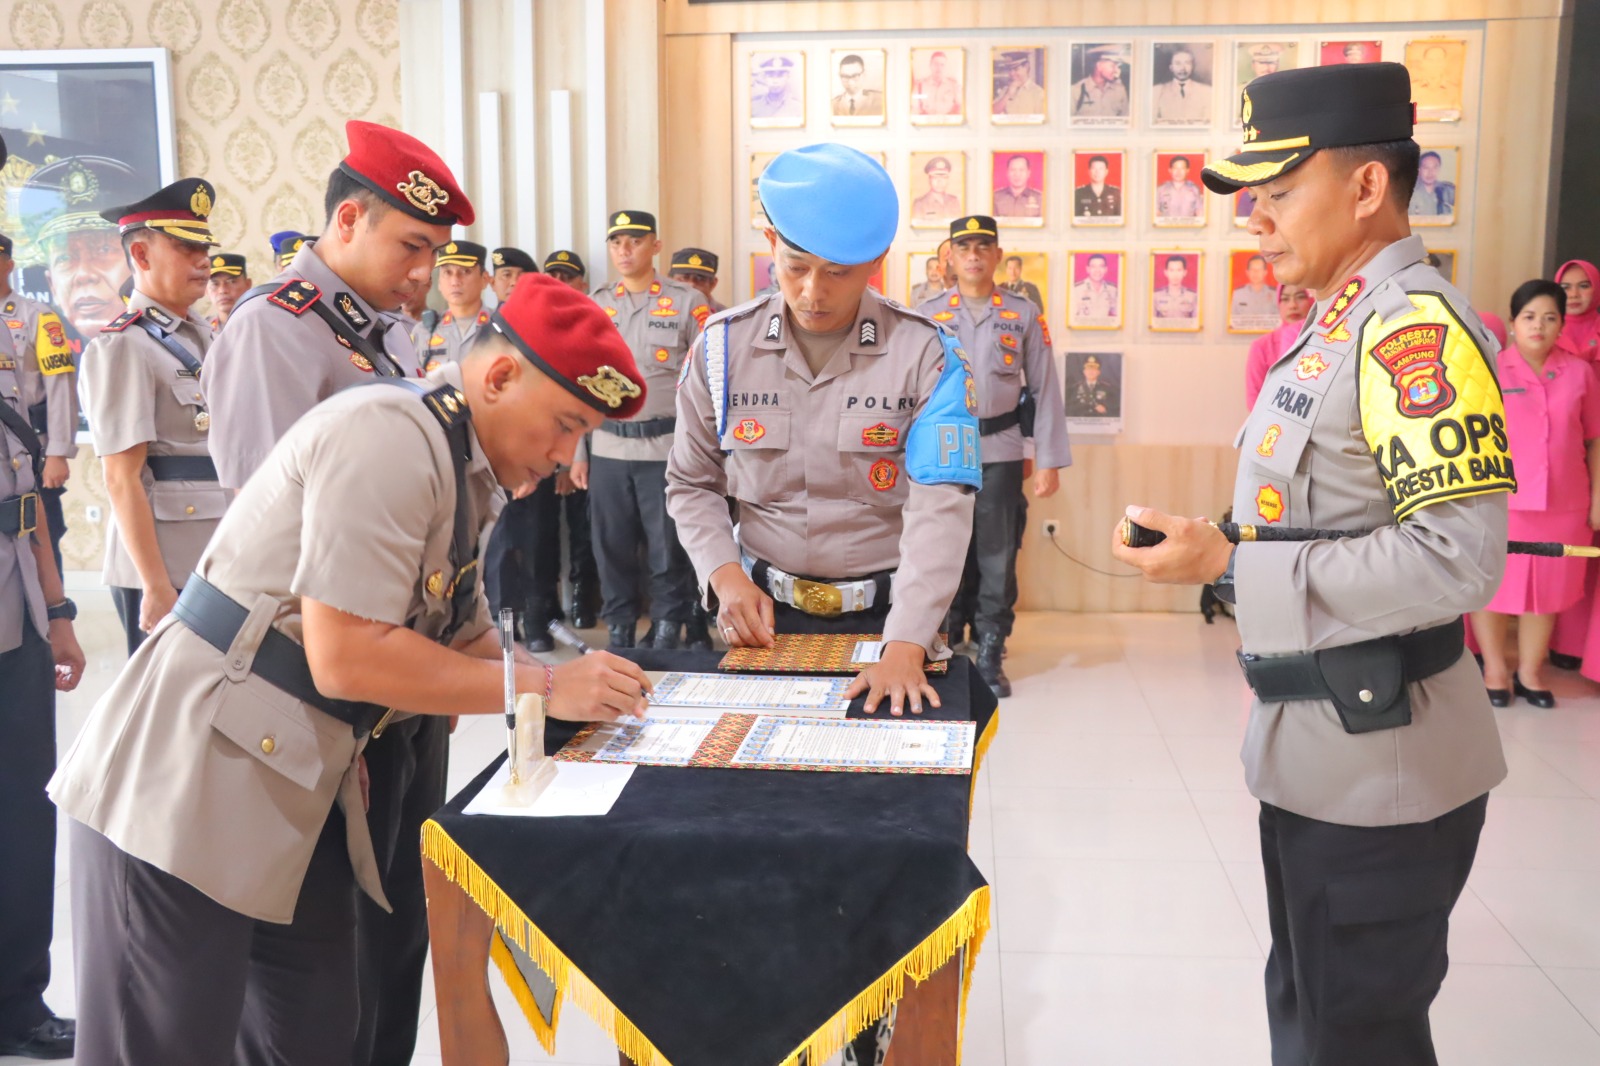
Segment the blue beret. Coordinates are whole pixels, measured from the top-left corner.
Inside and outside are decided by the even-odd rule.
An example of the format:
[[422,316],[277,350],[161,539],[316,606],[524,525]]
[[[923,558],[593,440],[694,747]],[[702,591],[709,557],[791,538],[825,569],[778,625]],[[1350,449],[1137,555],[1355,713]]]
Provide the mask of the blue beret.
[[774,229],[790,243],[804,251],[840,265],[858,265],[872,261],[887,251],[895,237],[899,216],[899,202],[891,177],[875,159],[856,149],[839,144],[823,143],[786,151],[772,160],[758,180],[758,194],[766,215]]

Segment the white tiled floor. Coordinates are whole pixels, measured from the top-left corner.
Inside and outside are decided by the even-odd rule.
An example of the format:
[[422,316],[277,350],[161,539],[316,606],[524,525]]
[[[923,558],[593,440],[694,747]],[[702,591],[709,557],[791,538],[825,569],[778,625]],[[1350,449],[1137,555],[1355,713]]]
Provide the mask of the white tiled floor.
[[[995,886],[994,932],[979,961],[970,1006],[966,1061],[971,1066],[1132,1066],[1251,1066],[1269,1061],[1260,976],[1268,940],[1252,800],[1244,790],[1237,754],[1244,707],[1230,622],[1206,627],[1198,616],[1030,616],[1021,619],[1008,664],[1017,694],[1003,704],[1001,729],[976,790],[971,853]],[[1511,775],[1492,800],[1477,865],[1451,925],[1452,970],[1433,1014],[1441,1059],[1453,1066],[1594,1066],[1600,1056],[1600,689],[1577,676],[1550,671],[1561,705],[1543,712],[1520,703],[1500,713]],[[118,666],[120,638],[103,594],[78,592],[87,609],[80,630],[93,664],[84,689],[61,702],[61,744],[64,749]],[[594,1024],[574,1010],[565,1015],[556,1059],[543,1054],[495,976],[515,1062],[612,1066],[616,1054]],[[504,734],[491,722],[465,721],[453,739],[452,793],[498,752]],[[57,976],[49,1000],[63,1014],[73,1012],[65,855],[58,859]],[[430,982],[416,1064],[439,1064]]]

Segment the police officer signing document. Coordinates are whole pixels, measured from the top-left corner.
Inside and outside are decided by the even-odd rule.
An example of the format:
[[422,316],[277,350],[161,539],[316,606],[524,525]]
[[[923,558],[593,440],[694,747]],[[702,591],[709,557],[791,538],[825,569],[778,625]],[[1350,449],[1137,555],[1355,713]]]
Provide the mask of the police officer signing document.
[[1406,207],[1419,169],[1408,74],[1403,66],[1385,63],[1288,70],[1253,80],[1242,97],[1246,151],[1205,168],[1205,185],[1219,195],[1250,186],[1256,200],[1248,225],[1281,282],[1313,289],[1320,300],[1295,344],[1274,364],[1242,435],[1232,513],[1242,523],[1368,531],[1356,539],[1231,544],[1207,523],[1131,507],[1129,517],[1168,535],[1158,547],[1113,550],[1156,582],[1214,582],[1219,596],[1236,602],[1243,670],[1255,694],[1243,749],[1247,783],[1261,803],[1260,828],[1273,944],[1265,974],[1274,1066],[1435,1064],[1427,1013],[1446,972],[1447,921],[1473,863],[1490,789],[1507,775],[1499,737],[1480,674],[1463,651],[1462,614],[1487,604],[1501,579],[1506,550],[1507,494],[1514,486],[1501,397],[1487,353],[1497,349],[1461,294],[1425,262],[1422,241],[1409,235]]

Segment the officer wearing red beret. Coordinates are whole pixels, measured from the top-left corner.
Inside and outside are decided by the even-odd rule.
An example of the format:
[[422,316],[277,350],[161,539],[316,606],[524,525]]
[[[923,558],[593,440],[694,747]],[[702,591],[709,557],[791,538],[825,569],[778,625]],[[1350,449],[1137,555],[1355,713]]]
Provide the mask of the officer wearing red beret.
[[[357,889],[378,907],[399,906],[400,886],[381,873],[362,809],[361,753],[375,727],[394,712],[443,723],[448,715],[500,713],[504,705],[498,643],[476,581],[477,547],[497,494],[524,494],[571,459],[578,439],[608,417],[631,417],[645,401],[644,381],[626,346],[593,302],[550,278],[525,277],[474,350],[416,383],[347,390],[308,412],[277,444],[237,497],[176,607],[101,699],[49,788],[54,801],[73,819],[74,927],[78,932],[79,1062],[101,1064],[346,1066],[369,1059],[357,1049]],[[551,714],[578,721],[643,714],[648,681],[636,665],[599,652],[556,667],[552,687],[540,663],[524,655],[516,688],[547,695]],[[415,835],[400,845],[415,856]]]
[[[326,226],[315,242],[304,240],[283,275],[241,297],[206,364],[206,389],[213,417],[212,452],[223,486],[240,490],[283,434],[312,407],[341,389],[380,377],[413,377],[420,371],[407,324],[396,312],[414,293],[429,286],[436,257],[451,240],[451,227],[474,222],[473,206],[437,153],[400,130],[353,120],[345,126],[350,151],[328,178],[325,196]],[[428,934],[416,841],[422,820],[444,802],[449,733],[442,718],[418,718],[399,723],[376,738],[365,754],[372,784],[368,819],[384,884],[396,906],[392,915],[368,901],[360,911],[361,1037],[354,1063],[405,1063],[412,1055]],[[346,456],[351,465],[367,469],[394,461],[386,446],[369,440]]]

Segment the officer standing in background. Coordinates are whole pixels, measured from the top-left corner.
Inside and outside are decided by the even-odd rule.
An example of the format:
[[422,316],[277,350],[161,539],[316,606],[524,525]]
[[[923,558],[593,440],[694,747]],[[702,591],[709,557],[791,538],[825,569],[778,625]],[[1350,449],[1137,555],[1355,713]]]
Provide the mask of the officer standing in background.
[[437,287],[447,306],[446,312],[430,325],[431,312],[425,312],[411,337],[424,373],[432,371],[442,360],[458,361],[477,336],[489,326],[490,314],[483,306],[483,294],[492,279],[485,266],[488,252],[483,245],[467,241],[450,241],[439,251],[436,261],[438,276]]
[[315,240],[295,231],[287,230],[273,233],[269,238],[274,260],[280,271],[287,269],[302,248]]
[[522,249],[513,247],[499,247],[491,252],[491,287],[495,295],[497,307],[508,300],[518,281],[525,274],[539,274],[539,267],[532,257]]
[[1473,864],[1490,789],[1507,776],[1500,738],[1480,672],[1464,651],[1461,615],[1490,601],[1506,563],[1507,492],[1515,488],[1489,334],[1458,291],[1426,262],[1423,242],[1410,234],[1406,208],[1418,168],[1409,76],[1398,63],[1290,69],[1253,80],[1243,92],[1245,151],[1206,167],[1204,184],[1219,195],[1251,187],[1256,201],[1248,226],[1283,284],[1310,287],[1320,298],[1305,330],[1272,368],[1243,434],[1232,512],[1239,522],[1366,532],[1351,539],[1230,544],[1213,525],[1133,506],[1128,517],[1167,535],[1157,547],[1113,547],[1117,557],[1162,583],[1214,582],[1218,597],[1235,604],[1245,676],[1255,693],[1242,753],[1249,789],[1260,801],[1260,830],[1272,939],[1265,984],[1274,1064],[1436,1064],[1428,1015],[1447,968],[1448,919]]
[[[292,423],[334,392],[381,377],[413,377],[418,364],[404,323],[394,311],[429,283],[436,253],[451,240],[451,226],[472,224],[475,210],[440,157],[420,141],[398,130],[353,120],[346,125],[349,153],[330,175],[325,195],[326,229],[314,244],[307,240],[269,294],[246,299],[235,310],[207,365],[207,392],[214,416],[213,453],[223,485],[240,489]],[[448,731],[443,718],[424,716],[394,723],[365,749],[371,783],[368,822],[392,915],[368,899],[359,906],[358,957],[362,1013],[355,1066],[408,1064],[414,1047],[427,945],[427,926],[417,842],[422,822],[445,801]],[[346,461],[363,466],[391,463],[386,444],[368,440],[360,458],[352,452]]]
[[10,237],[0,233],[0,315],[11,338],[17,380],[15,384],[23,413],[44,447],[44,464],[37,487],[47,519],[52,552],[58,573],[62,572],[60,542],[66,530],[62,500],[70,473],[69,460],[77,454],[76,433],[78,421],[76,361],[61,318],[47,306],[12,291],[13,243]]
[[[29,424],[18,371],[26,357],[9,328],[0,331],[0,690],[5,705],[0,717],[0,880],[0,1036],[0,1055],[40,1059],[66,1059],[74,1054],[74,1021],[55,1016],[42,997],[50,982],[50,948],[54,921],[56,814],[44,791],[56,761],[55,691],[72,691],[83,676],[85,661],[72,627],[77,608],[66,597],[51,552],[48,519],[36,493],[47,462],[46,447]],[[6,146],[0,139],[0,167],[7,161]]]
[[719,259],[715,254],[703,249],[690,247],[674,252],[670,259],[670,278],[690,286],[700,292],[713,313],[717,313],[727,308],[712,296],[718,282]]
[[589,489],[593,538],[603,600],[602,615],[609,628],[612,648],[633,647],[641,604],[640,548],[648,569],[652,623],[646,646],[667,649],[680,647],[680,631],[687,627],[687,646],[710,648],[710,636],[694,613],[694,575],[665,502],[667,460],[677,422],[672,394],[688,351],[711,311],[700,291],[661,276],[653,267],[661,248],[654,216],[643,211],[618,211],[609,218],[607,248],[619,282],[593,291],[593,297],[621,331],[649,384],[650,396],[639,419],[628,423],[608,420],[580,451],[572,472],[575,486]]
[[188,311],[208,286],[212,233],[208,221],[216,192],[207,180],[182,178],[137,203],[105,210],[102,217],[116,225],[136,283],[126,312],[105,326],[84,350],[79,371],[80,393],[96,454],[101,457],[112,514],[107,527],[104,574],[123,626],[129,655],[172,608],[229,503],[207,449],[211,420],[200,375],[213,339],[211,328]]
[[211,305],[213,313],[208,323],[214,332],[220,331],[238,300],[252,287],[253,283],[249,275],[245,256],[239,254],[219,253],[211,256],[209,280],[206,289],[206,295]]
[[564,284],[587,293],[589,289],[584,261],[572,250],[558,250],[549,254],[544,261],[544,272],[556,278]]
[[970,624],[978,647],[977,666],[984,679],[1001,698],[1012,694],[1001,660],[1015,620],[1016,566],[1023,503],[1023,437],[1033,436],[1035,452],[1034,497],[1047,498],[1059,489],[1059,471],[1072,461],[1050,339],[1044,315],[1025,297],[999,288],[992,279],[1003,256],[995,219],[979,215],[951,224],[952,260],[957,272],[957,288],[920,306],[918,310],[955,331],[968,358],[977,387],[983,482],[975,504],[974,527],[963,584],[970,585],[975,607],[973,615],[950,618],[947,631],[950,644],[962,643],[961,629]]

